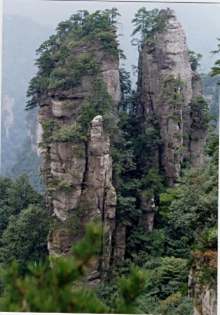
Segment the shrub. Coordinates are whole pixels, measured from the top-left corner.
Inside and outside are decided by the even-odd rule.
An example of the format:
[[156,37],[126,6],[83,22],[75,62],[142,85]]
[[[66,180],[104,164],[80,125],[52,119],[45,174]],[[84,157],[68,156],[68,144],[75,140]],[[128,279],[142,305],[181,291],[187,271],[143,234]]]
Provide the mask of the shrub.
[[65,125],[61,127],[53,133],[52,137],[52,141],[57,142],[76,142],[85,141],[86,139],[86,137],[84,136],[80,127],[79,124],[75,123],[71,125]]
[[208,105],[204,98],[200,96],[193,98],[191,102],[191,118],[192,124],[191,122],[191,127],[195,129],[201,129],[205,130],[209,127],[208,126],[210,119]]

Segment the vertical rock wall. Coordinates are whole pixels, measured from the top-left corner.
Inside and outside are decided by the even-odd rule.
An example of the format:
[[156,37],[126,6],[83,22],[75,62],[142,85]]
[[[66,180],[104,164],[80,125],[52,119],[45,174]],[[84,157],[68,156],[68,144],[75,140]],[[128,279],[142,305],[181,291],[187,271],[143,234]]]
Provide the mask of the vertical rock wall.
[[[94,83],[97,78],[93,75],[81,77],[81,83],[75,87],[66,91],[58,90],[49,92],[41,101],[38,119],[43,129],[42,140],[40,150],[43,161],[42,171],[47,189],[46,195],[47,203],[53,218],[53,222],[48,241],[48,247],[51,255],[68,255],[70,249],[74,243],[82,237],[86,223],[92,220],[97,220],[102,223],[105,234],[102,247],[102,260],[95,263],[92,278],[99,278],[98,269],[108,269],[110,262],[112,250],[112,237],[115,221],[116,194],[112,182],[112,161],[110,153],[110,138],[104,127],[103,117],[100,115],[93,117],[85,139],[76,133],[76,137],[64,138],[71,128],[77,132],[77,128],[83,108],[87,105],[87,100],[92,97],[94,90]],[[97,44],[95,49],[88,44],[81,47],[76,47],[72,54],[81,56],[85,53],[91,53],[100,69],[99,76],[112,100],[112,112],[116,115],[117,106],[120,99],[119,68],[118,58],[104,53]]]
[[[202,95],[202,87],[201,80],[198,74],[191,69],[185,33],[182,27],[171,10],[166,11],[162,10],[160,15],[169,13],[169,17],[166,29],[154,35],[154,42],[146,42],[143,46],[140,53],[139,60],[138,95],[139,95],[138,112],[139,117],[142,124],[143,131],[147,128],[159,128],[160,134],[160,145],[155,147],[153,168],[154,166],[164,173],[168,185],[173,186],[177,182],[180,175],[181,169],[185,163],[194,167],[201,166],[204,162],[204,147],[206,140],[208,124],[206,112],[207,108]],[[216,315],[216,289],[208,285],[201,284],[199,279],[198,264],[191,271],[189,287],[194,303],[194,315]],[[154,203],[141,197],[141,202],[145,212],[146,230],[152,230],[154,222],[154,214],[155,210]]]
[[[205,137],[205,131],[197,133],[196,141],[190,140],[191,128],[191,109],[190,104],[194,96],[201,95],[201,89],[200,80],[197,74],[193,73],[190,65],[185,33],[181,25],[177,20],[173,12],[169,10],[169,18],[167,26],[165,30],[155,35],[154,43],[145,43],[140,54],[139,63],[139,79],[138,84],[140,99],[138,111],[140,117],[141,117],[145,127],[149,127],[152,125],[148,121],[150,116],[154,116],[159,124],[161,142],[162,142],[158,156],[158,162],[164,170],[167,180],[170,185],[174,184],[180,174],[181,165],[184,160],[193,160],[194,165],[200,164],[200,159],[202,155],[201,149],[203,141]],[[162,10],[160,14],[164,14],[167,12]],[[155,157],[157,156],[155,151]]]
[[190,272],[188,285],[189,289],[189,294],[193,301],[194,312],[193,315],[217,315],[217,284],[214,278],[213,279],[210,272],[211,270],[213,274],[217,273],[217,251],[209,250],[203,253],[198,253],[194,258],[194,262]]
[[[40,99],[39,121],[42,127],[40,153],[43,158],[43,165],[42,169],[47,189],[46,197],[53,221],[48,241],[48,247],[51,255],[68,255],[73,244],[82,237],[86,223],[92,220],[101,221],[105,232],[102,244],[102,258],[94,262],[93,271],[89,276],[93,280],[100,278],[99,270],[108,270],[112,261],[123,259],[126,251],[126,243],[127,233],[126,226],[116,221],[116,205],[117,201],[116,192],[112,184],[112,160],[110,150],[111,145],[109,135],[104,122],[104,116],[95,113],[91,120],[85,136],[78,133],[78,126],[83,111],[94,94],[96,75],[83,75],[78,85],[68,90],[55,89],[50,91]],[[201,124],[201,114],[196,100],[202,95],[200,78],[191,68],[185,34],[181,26],[172,11],[168,11],[170,16],[165,30],[154,35],[154,43],[146,42],[141,49],[139,60],[138,89],[139,102],[137,110],[142,130],[159,128],[160,144],[152,144],[153,151],[152,165],[143,165],[144,170],[154,168],[160,172],[164,172],[168,185],[174,185],[178,180],[182,166],[185,161],[196,167],[203,163],[203,147],[206,136],[206,129]],[[118,58],[106,53],[97,42],[94,46],[84,43],[74,47],[72,52],[74,57],[91,54],[99,69],[99,76],[112,100],[112,119],[117,121],[117,109],[120,97],[119,63]],[[152,231],[158,199],[154,194],[146,190],[140,192],[138,202],[143,213],[139,223],[144,227],[146,232]],[[167,14],[162,9],[161,14]],[[75,131],[74,136],[69,132]],[[103,99],[103,108],[106,100]]]

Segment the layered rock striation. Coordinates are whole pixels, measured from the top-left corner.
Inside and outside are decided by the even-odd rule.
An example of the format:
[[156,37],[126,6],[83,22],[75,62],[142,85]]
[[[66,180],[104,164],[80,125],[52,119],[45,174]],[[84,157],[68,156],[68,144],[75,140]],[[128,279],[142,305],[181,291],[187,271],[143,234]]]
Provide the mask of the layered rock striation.
[[159,128],[160,132],[161,143],[155,151],[154,165],[161,167],[164,171],[168,182],[171,186],[176,182],[180,174],[181,166],[185,160],[196,166],[200,165],[203,160],[203,153],[201,152],[206,134],[206,128],[194,123],[196,114],[191,105],[192,102],[202,95],[200,77],[191,69],[185,33],[181,25],[177,20],[173,12],[169,9],[160,11],[160,16],[167,15],[167,23],[165,28],[155,34],[153,40],[144,43],[140,53],[139,62],[139,70],[138,89],[139,99],[138,114],[141,118],[144,128],[154,127]]
[[[113,135],[118,128],[118,111],[121,94],[119,70],[119,52],[117,48],[116,34],[114,28],[105,32],[96,29],[89,35],[88,30],[95,25],[90,24],[92,18],[86,13],[84,22],[80,24],[82,38],[78,39],[78,33],[75,23],[72,31],[68,31],[69,23],[60,25],[61,33],[56,35],[49,47],[43,45],[41,48],[43,52],[39,64],[47,63],[49,54],[51,66],[39,72],[40,81],[33,81],[32,98],[37,97],[39,107],[38,118],[40,124],[39,133],[40,142],[39,151],[43,159],[42,171],[46,187],[46,200],[52,219],[52,223],[48,239],[48,248],[51,255],[68,255],[73,244],[83,237],[85,225],[92,220],[100,222],[104,232],[100,251],[102,256],[94,261],[90,275],[91,280],[99,279],[111,266],[126,256],[127,242],[133,221],[146,232],[151,232],[154,227],[154,218],[159,202],[159,182],[163,177],[163,185],[172,186],[177,183],[184,165],[200,166],[204,161],[203,149],[206,138],[208,120],[206,103],[203,98],[200,77],[191,67],[185,33],[171,10],[161,10],[158,16],[166,19],[166,24],[163,29],[159,29],[142,43],[139,59],[139,65],[136,114],[134,125],[139,143],[143,143],[143,150],[139,150],[141,158],[136,155],[137,146],[132,146],[131,163],[134,167],[131,172],[135,185],[129,188],[134,195],[122,196],[126,202],[131,201],[133,210],[140,214],[126,212],[136,219],[125,218],[124,223],[116,212],[117,206],[117,193],[112,183],[113,163],[111,153]],[[105,15],[101,16],[95,16],[95,24],[102,25]],[[78,15],[73,22],[78,24]],[[88,36],[94,36],[89,41]],[[125,214],[127,209],[123,209]]]
[[[189,53],[183,28],[177,20],[172,10],[160,10],[159,16],[166,18],[166,26],[144,42],[140,51],[139,62],[138,91],[138,96],[139,100],[137,108],[137,114],[141,123],[142,132],[146,134],[153,129],[155,134],[159,130],[159,139],[153,150],[150,162],[147,167],[157,169],[159,173],[163,176],[168,186],[175,186],[181,175],[181,170],[186,166],[191,166],[195,168],[202,166],[205,160],[204,148],[207,136],[208,124],[209,120],[208,115],[208,106],[202,95],[202,85],[200,77],[197,72],[192,70]],[[215,285],[205,284],[200,280],[201,272],[207,264],[207,261],[197,261],[193,266],[191,271],[189,283],[190,293],[194,303],[194,315],[212,315],[216,314],[216,292]],[[140,196],[141,206],[145,211],[145,231],[153,230],[154,218],[156,212],[155,201],[156,195],[149,195],[148,198]],[[146,152],[146,157],[149,153],[150,152]]]
[[74,48],[72,52],[74,58],[82,60],[89,56],[95,66],[95,71],[81,76],[80,83],[69,89],[58,89],[50,90],[41,98],[38,118],[43,130],[40,151],[43,158],[42,172],[46,186],[46,197],[53,221],[48,240],[49,255],[68,255],[73,244],[83,236],[85,224],[91,221],[101,222],[102,227],[105,232],[101,250],[102,258],[94,263],[91,278],[98,278],[100,269],[104,270],[109,268],[112,252],[112,235],[114,230],[115,222],[116,193],[112,183],[112,160],[110,152],[110,132],[105,118],[106,112],[112,119],[117,120],[117,106],[120,99],[119,68],[118,57],[105,52],[97,41],[96,45],[83,44]]

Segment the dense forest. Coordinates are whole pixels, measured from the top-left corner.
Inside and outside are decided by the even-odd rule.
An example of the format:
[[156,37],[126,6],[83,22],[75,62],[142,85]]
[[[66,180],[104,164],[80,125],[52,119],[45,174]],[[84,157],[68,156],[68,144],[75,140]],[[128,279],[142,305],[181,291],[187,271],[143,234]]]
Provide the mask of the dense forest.
[[218,178],[218,104],[219,100],[218,83],[220,73],[219,42],[215,52],[217,60],[208,74],[199,74],[200,55],[188,49],[184,32],[173,11],[141,8],[134,16],[132,42],[137,47],[139,54],[137,87],[133,90],[129,73],[120,63],[126,57],[119,47],[117,28],[118,10],[114,9],[94,12],[80,11],[58,25],[55,33],[38,48],[36,64],[39,70],[29,84],[26,109],[37,115],[42,130],[38,141],[41,158],[41,173],[44,184],[40,193],[34,190],[25,174],[16,179],[0,178],[0,311],[99,313],[133,313],[173,315],[216,315],[217,233]]

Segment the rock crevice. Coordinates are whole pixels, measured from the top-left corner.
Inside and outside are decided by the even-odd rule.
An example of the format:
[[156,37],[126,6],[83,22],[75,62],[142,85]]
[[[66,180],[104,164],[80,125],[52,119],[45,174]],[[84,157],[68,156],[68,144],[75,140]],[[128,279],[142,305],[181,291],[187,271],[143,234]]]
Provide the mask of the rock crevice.
[[[68,255],[72,246],[83,236],[85,226],[88,222],[97,220],[102,226],[105,232],[101,251],[103,256],[95,262],[90,275],[93,280],[101,276],[99,271],[107,270],[111,261],[113,232],[115,227],[116,192],[112,184],[112,160],[110,152],[110,137],[105,127],[104,116],[95,111],[86,125],[87,113],[85,108],[90,102],[96,102],[98,97],[97,93],[105,93],[105,97],[101,98],[104,103],[100,106],[105,108],[107,100],[112,103],[110,110],[116,119],[116,111],[120,98],[119,65],[118,58],[110,56],[97,45],[96,49],[88,44],[83,49],[76,47],[73,53],[80,56],[84,53],[92,53],[99,70],[97,74],[91,75],[83,75],[80,84],[68,90],[56,89],[41,97],[38,119],[43,129],[40,151],[43,158],[42,171],[47,190],[46,195],[47,204],[53,218],[53,222],[48,239],[48,247],[50,255]],[[100,91],[94,89],[94,82],[100,82]],[[92,110],[92,103],[88,111]]]
[[202,96],[200,80],[199,75],[192,71],[189,59],[188,48],[186,42],[186,37],[181,25],[177,20],[173,12],[169,18],[167,26],[165,30],[155,35],[153,44],[145,43],[140,53],[139,62],[139,74],[138,87],[140,98],[138,110],[139,115],[145,128],[152,126],[148,121],[150,116],[155,116],[159,124],[160,134],[162,143],[161,148],[161,162],[167,179],[170,185],[174,184],[180,175],[181,166],[184,160],[192,162],[195,166],[200,164],[199,155],[202,159],[203,152],[199,149],[203,147],[206,131],[199,130],[196,141],[190,138],[192,131],[191,104],[193,97]]

